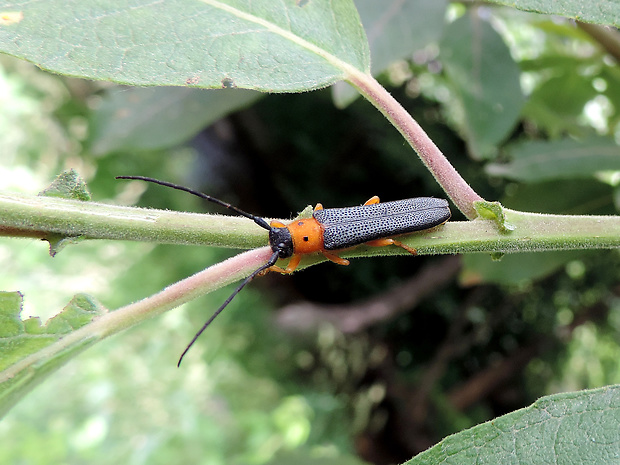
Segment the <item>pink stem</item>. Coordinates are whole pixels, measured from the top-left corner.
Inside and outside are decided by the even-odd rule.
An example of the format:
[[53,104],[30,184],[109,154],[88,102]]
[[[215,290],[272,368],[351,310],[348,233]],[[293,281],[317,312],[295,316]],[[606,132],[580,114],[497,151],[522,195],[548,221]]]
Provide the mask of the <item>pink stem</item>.
[[358,89],[372,104],[376,106],[399,131],[413,148],[441,186],[454,203],[470,220],[478,217],[472,202],[484,200],[468,184],[450,163],[445,156],[408,112],[372,77],[364,74],[349,76],[348,81]]

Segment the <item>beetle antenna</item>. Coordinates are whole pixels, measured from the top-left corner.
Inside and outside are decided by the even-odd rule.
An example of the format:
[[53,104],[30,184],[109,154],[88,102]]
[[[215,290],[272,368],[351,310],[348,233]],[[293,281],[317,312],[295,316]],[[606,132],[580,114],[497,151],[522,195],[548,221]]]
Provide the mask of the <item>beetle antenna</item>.
[[195,342],[212,322],[244,287],[260,273],[274,265],[277,261],[279,257],[279,251],[276,251],[265,264],[260,267],[250,274],[233,292],[227,299],[213,314],[196,334],[187,346],[181,355],[178,362],[177,367],[179,367],[184,357]]
[[194,195],[234,211],[236,213],[252,220],[261,227],[268,230],[272,229],[270,225],[263,218],[253,215],[238,208],[228,203],[193,189],[172,183],[155,179],[153,178],[141,176],[116,176],[116,179],[139,180],[153,183],[183,191]]

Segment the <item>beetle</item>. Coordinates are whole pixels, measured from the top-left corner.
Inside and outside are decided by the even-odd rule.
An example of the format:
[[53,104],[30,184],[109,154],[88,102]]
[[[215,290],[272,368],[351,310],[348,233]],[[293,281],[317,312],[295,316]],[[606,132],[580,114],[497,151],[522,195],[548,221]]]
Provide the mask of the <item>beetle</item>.
[[[286,225],[279,221],[268,222],[262,218],[244,211],[230,204],[198,191],[179,185],[143,176],[117,176],[116,179],[141,180],[184,191],[229,209],[236,213],[252,220],[259,226],[269,231],[269,243],[273,253],[267,262],[249,275],[214,313],[197,333],[183,352],[177,364],[179,367],[184,356],[201,334],[243,288],[247,284],[258,275],[268,271],[273,271],[288,274],[296,270],[303,255],[319,252],[330,261],[342,265],[348,265],[349,261],[338,256],[337,251],[363,244],[374,246],[396,245],[416,256],[416,250],[393,238],[393,236],[429,229],[440,225],[449,220],[451,214],[447,200],[433,197],[420,197],[381,203],[378,196],[374,196],[361,206],[324,209],[320,203],[316,205],[310,218],[297,219]],[[285,269],[276,265],[277,260],[291,258]]]

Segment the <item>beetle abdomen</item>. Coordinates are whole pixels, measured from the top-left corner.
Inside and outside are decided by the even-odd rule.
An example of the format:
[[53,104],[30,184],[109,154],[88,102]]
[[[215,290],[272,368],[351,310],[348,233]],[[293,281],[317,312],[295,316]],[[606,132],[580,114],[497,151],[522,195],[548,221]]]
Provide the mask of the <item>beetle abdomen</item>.
[[451,215],[448,202],[443,199],[424,197],[351,207],[317,210],[313,211],[313,216],[324,228],[324,249],[329,250],[340,249],[350,247],[374,240],[431,228],[447,221]]

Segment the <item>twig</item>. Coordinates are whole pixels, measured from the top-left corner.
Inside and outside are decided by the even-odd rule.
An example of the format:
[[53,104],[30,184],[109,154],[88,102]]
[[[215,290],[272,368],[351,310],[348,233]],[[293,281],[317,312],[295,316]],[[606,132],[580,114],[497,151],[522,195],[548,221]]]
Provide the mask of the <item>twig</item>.
[[277,319],[278,325],[285,329],[307,331],[318,327],[321,322],[328,322],[344,333],[356,333],[380,322],[388,320],[412,308],[421,300],[438,289],[448,284],[460,268],[460,257],[451,256],[438,261],[427,266],[419,273],[405,282],[362,303],[358,303],[342,305],[321,305],[308,302],[302,302],[285,306],[278,312]]

